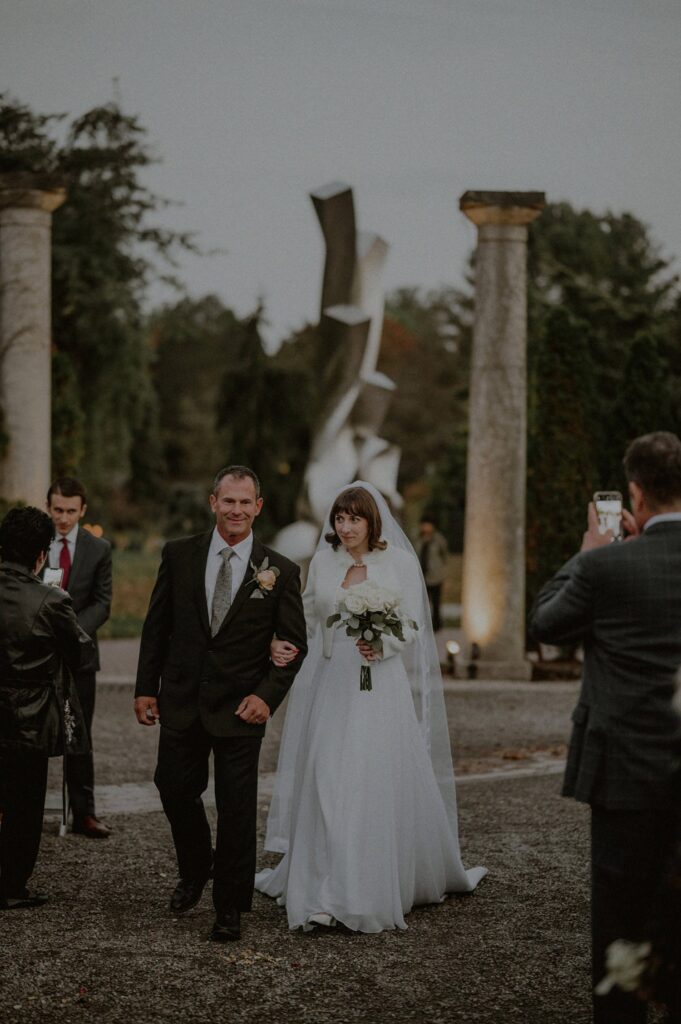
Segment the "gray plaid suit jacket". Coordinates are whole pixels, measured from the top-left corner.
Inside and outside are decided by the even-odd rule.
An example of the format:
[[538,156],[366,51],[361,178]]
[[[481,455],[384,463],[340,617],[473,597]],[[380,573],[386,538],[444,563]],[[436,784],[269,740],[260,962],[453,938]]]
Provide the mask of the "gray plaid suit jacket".
[[613,544],[574,556],[540,592],[530,616],[530,632],[538,641],[559,645],[584,643],[584,662],[581,694],[572,716],[573,726],[563,791],[565,795],[610,809],[640,809],[680,801],[681,723],[672,705],[676,674],[681,664],[681,522],[662,522],[654,524],[639,537],[623,544]]

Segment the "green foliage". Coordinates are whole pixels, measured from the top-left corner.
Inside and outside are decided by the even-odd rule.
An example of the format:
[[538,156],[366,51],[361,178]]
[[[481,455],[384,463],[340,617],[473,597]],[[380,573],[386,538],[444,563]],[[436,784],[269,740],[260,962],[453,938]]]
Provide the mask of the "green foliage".
[[586,508],[597,482],[595,463],[598,435],[598,413],[589,327],[562,307],[554,309],[547,317],[544,334],[538,346],[537,373],[538,390],[535,399],[535,429],[531,437],[528,453],[527,549],[528,561],[528,598],[532,600],[538,587],[548,578],[578,549],[581,535],[585,527]]
[[233,339],[229,362],[224,372],[218,404],[218,422],[228,462],[249,465],[255,468],[261,480],[265,502],[258,525],[265,536],[295,519],[295,507],[308,455],[314,402],[314,382],[309,372],[292,364],[290,350],[281,361],[266,355],[259,332],[262,307],[240,325],[240,336]]
[[55,467],[66,467],[84,477],[93,493],[102,500],[123,493],[140,502],[155,495],[164,476],[155,396],[150,386],[150,355],[142,303],[147,284],[158,274],[155,261],[159,255],[171,263],[174,247],[193,247],[189,237],[156,227],[149,219],[168,204],[143,186],[140,175],[153,162],[146,141],[146,133],[137,118],[125,115],[115,103],[97,107],[72,121],[63,142],[54,136],[54,123],[64,117],[36,114],[27,107],[3,95],[0,99],[0,170],[57,174],[67,186],[67,200],[53,217],[53,276],[54,386],[55,398],[53,423]]
[[56,352],[53,357],[52,370],[52,468],[54,476],[74,476],[78,474],[85,450],[85,415],[81,406],[77,375],[70,357],[66,353]]
[[207,296],[197,300],[185,298],[173,306],[166,306],[153,316],[150,325],[151,343],[154,353],[153,378],[159,402],[161,441],[170,478],[182,486],[198,484],[204,499],[215,472],[230,459],[217,425],[217,409],[222,375],[230,371],[241,343],[243,328],[234,313],[225,307],[216,296]]
[[678,431],[681,426],[681,372],[679,300],[676,280],[644,225],[630,214],[600,216],[562,204],[550,204],[530,230],[529,260],[528,543],[528,598],[578,547],[585,520],[585,507],[594,489],[626,488],[620,463],[626,446],[635,436],[662,428]]
[[648,333],[641,333],[635,337],[631,344],[624,368],[623,379],[619,395],[614,408],[614,421],[615,429],[619,428],[619,449],[622,453],[628,444],[636,437],[654,430],[668,430],[673,428],[671,410],[671,395],[668,386],[668,368],[661,356],[655,336]]

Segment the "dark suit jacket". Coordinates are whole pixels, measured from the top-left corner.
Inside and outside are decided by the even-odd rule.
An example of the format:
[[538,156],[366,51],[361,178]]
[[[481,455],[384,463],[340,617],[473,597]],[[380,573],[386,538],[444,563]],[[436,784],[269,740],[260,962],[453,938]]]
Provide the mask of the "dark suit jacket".
[[110,617],[112,594],[112,565],[111,546],[105,539],[94,537],[90,532],[79,527],[77,537],[74,557],[68,581],[68,591],[80,625],[94,641],[94,647],[81,666],[82,673],[96,671],[100,668],[99,655],[96,632]]
[[681,521],[654,524],[639,537],[621,544],[613,544],[574,556],[540,592],[530,617],[530,633],[539,641],[560,645],[584,642],[583,680],[579,701],[573,713],[573,727],[563,794],[611,809],[631,809],[658,806],[679,798],[678,777],[681,764],[681,734],[679,718],[672,706],[676,674],[681,664]]
[[48,754],[60,753],[62,749],[62,710],[64,697],[69,697],[75,718],[74,733],[67,745],[74,752],[82,747],[85,736],[77,700],[70,684],[70,673],[77,671],[83,658],[91,655],[92,641],[79,626],[68,595],[58,588],[47,586],[22,566],[4,561],[0,566],[0,749],[30,748]]
[[[205,590],[205,569],[212,532],[166,543],[142,634],[135,696],[158,696],[162,726],[178,730],[186,729],[199,718],[208,732],[217,736],[262,735],[266,727],[246,724],[234,714],[243,697],[253,693],[265,701],[273,714],[284,698],[307,652],[306,630],[300,590],[299,567],[254,538],[251,562],[260,567],[265,558],[280,570],[274,589],[258,598],[252,596],[259,588],[249,581],[254,574],[250,566],[216,637],[211,637]],[[298,646],[300,653],[286,668],[276,668],[270,660],[270,643],[274,634]]]

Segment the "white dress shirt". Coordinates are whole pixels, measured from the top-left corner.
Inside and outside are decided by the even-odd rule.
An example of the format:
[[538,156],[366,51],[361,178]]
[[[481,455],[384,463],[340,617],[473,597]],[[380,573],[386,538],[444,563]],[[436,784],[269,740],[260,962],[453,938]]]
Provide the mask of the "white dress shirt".
[[[50,544],[48,559],[49,568],[60,568],[60,558],[63,548],[62,541],[63,537],[61,534],[57,534]],[[78,524],[76,524],[69,533],[65,535],[72,565],[75,556],[76,542],[78,531]]]
[[[223,562],[220,552],[225,548],[229,546],[219,533],[216,526],[212,535],[207,558],[205,574],[205,588],[208,612],[210,617],[215,587],[219,570]],[[232,585],[231,598],[232,602],[243,581],[250,562],[253,544],[253,535],[251,531],[244,540],[231,547],[233,553],[230,562],[232,573]]]

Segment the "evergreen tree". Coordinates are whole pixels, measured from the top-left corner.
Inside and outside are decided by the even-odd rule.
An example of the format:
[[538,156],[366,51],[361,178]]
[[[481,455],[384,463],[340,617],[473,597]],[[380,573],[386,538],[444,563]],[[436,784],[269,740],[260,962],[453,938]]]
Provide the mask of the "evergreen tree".
[[667,387],[667,372],[654,335],[646,333],[637,335],[631,345],[625,366],[622,386],[615,410],[619,428],[619,450],[623,453],[626,447],[635,437],[657,430],[671,430],[670,396]]
[[579,548],[581,536],[586,526],[586,507],[598,482],[595,460],[599,407],[594,386],[595,377],[588,326],[574,317],[565,308],[556,308],[548,316],[537,359],[537,380],[541,382],[536,396],[535,425],[529,446],[527,526],[528,578],[528,601],[532,600],[537,589]]

